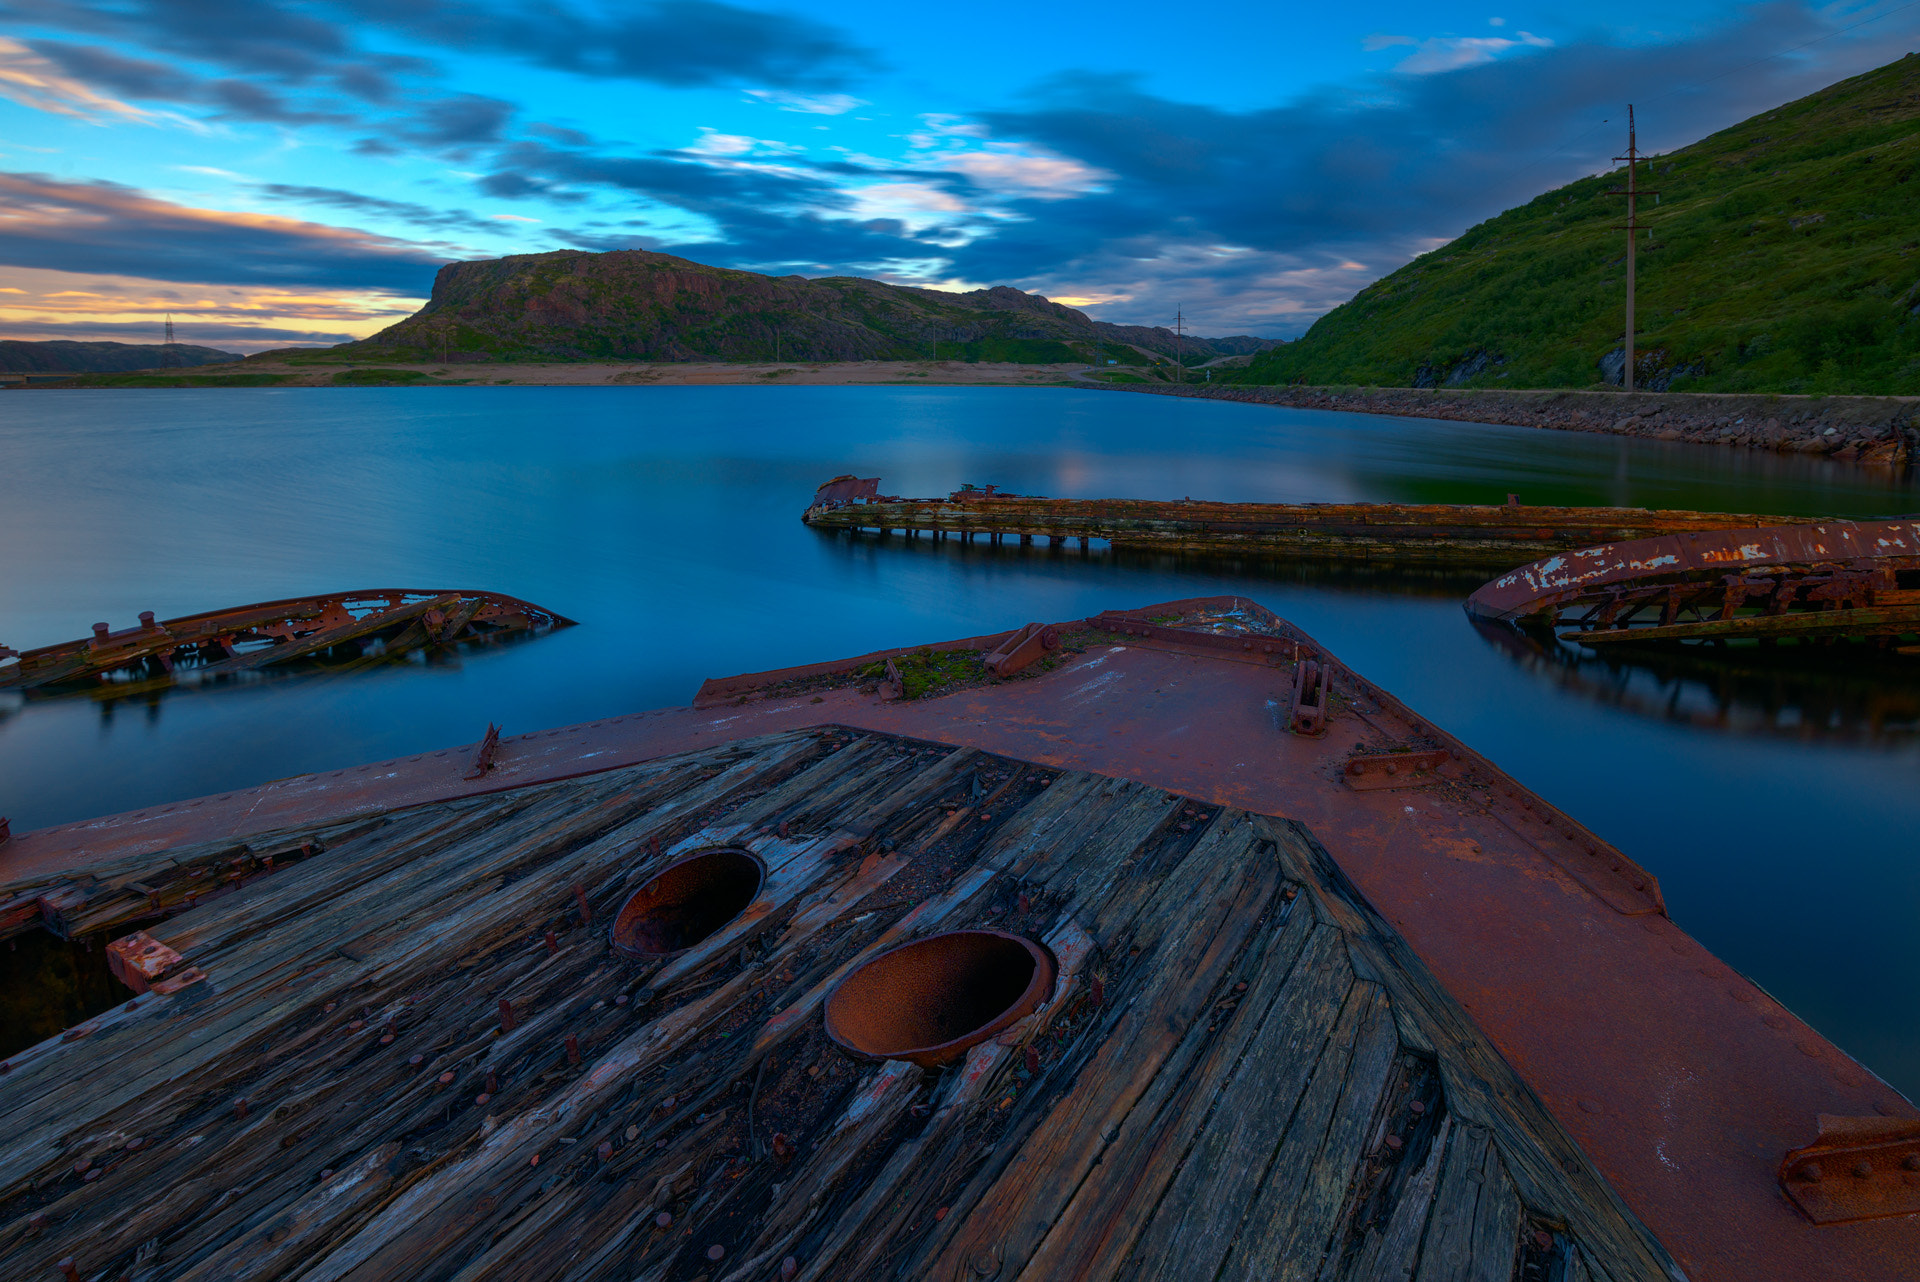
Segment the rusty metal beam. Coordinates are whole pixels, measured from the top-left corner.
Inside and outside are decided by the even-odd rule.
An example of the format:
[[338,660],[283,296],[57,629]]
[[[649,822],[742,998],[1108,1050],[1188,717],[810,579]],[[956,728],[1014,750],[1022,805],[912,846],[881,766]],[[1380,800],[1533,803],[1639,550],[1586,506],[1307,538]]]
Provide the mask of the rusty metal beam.
[[[1056,546],[1062,539],[1102,538],[1119,548],[1339,557],[1484,566],[1511,565],[1524,558],[1606,542],[1740,526],[1773,526],[1788,518],[1626,508],[1505,505],[1384,504],[1243,504],[1200,501],[1070,500],[962,489],[945,499],[876,499],[862,503],[814,501],[802,520],[821,529],[987,534],[996,542],[1016,534],[1024,544],[1043,534]],[[849,478],[835,478],[821,494]]]

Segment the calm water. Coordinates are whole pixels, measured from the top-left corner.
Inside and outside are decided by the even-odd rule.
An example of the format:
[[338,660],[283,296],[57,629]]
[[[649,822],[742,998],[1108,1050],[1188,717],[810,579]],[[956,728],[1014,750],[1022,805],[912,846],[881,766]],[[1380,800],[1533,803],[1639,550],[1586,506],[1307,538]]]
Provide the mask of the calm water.
[[1201,593],[1240,592],[1265,602],[1658,873],[1678,922],[1908,1094],[1920,1096],[1920,932],[1912,927],[1920,900],[1920,679],[1911,665],[1828,658],[1820,667],[1706,659],[1635,665],[1543,653],[1471,626],[1458,606],[1473,579],[1402,576],[850,539],[809,532],[797,515],[818,482],[839,471],[882,476],[886,492],[935,495],[968,481],[1041,494],[1289,501],[1342,500],[1581,502],[1865,516],[1920,511],[1920,496],[1903,484],[1797,458],[1580,435],[1060,390],[913,388],[497,388],[24,393],[0,395],[0,639],[19,649],[82,636],[95,619],[125,628],[143,608],[164,616],[321,590],[377,586],[479,587],[525,596],[583,624],[530,644],[338,677],[295,677],[139,700],[0,698],[0,809],[19,830],[476,740],[490,718],[514,733],[687,701],[701,679]]

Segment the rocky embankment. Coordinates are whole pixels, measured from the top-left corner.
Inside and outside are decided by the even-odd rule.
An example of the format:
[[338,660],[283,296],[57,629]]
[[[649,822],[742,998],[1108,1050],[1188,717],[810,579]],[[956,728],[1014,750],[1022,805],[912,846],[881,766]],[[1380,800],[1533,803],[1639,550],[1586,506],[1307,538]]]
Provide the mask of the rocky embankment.
[[1455,420],[1611,434],[1702,444],[1740,446],[1822,456],[1874,466],[1904,468],[1920,442],[1920,397],[1798,396],[1576,391],[1529,391],[1233,385],[1163,386],[1111,385],[1125,390],[1307,408]]

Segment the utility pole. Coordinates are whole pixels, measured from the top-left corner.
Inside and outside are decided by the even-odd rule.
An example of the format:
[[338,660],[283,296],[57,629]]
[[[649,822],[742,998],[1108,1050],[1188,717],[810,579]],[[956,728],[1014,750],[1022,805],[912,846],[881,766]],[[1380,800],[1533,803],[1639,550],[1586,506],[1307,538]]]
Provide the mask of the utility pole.
[[1176,317],[1176,382],[1184,382],[1183,311],[1177,306]]
[[164,330],[164,336],[163,365],[168,366],[175,364],[177,358],[175,332],[170,313],[165,315]]
[[1627,183],[1625,189],[1614,189],[1608,194],[1624,194],[1627,200],[1627,222],[1624,226],[1627,236],[1625,283],[1626,288],[1623,381],[1623,389],[1630,394],[1634,389],[1636,323],[1635,317],[1636,263],[1636,232],[1650,228],[1636,221],[1636,196],[1659,193],[1650,189],[1637,189],[1637,146],[1633,105],[1628,104],[1629,136],[1626,155],[1613,157],[1615,161],[1625,160],[1627,167]]

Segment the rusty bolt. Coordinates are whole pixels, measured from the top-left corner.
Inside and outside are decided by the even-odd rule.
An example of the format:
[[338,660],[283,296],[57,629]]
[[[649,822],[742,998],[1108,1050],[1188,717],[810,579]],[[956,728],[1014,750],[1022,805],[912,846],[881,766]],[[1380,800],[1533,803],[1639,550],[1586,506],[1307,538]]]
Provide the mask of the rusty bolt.
[[718,1244],[714,1244],[709,1247],[706,1252],[706,1256],[709,1260],[717,1262],[723,1258],[726,1254],[724,1246]]
[[556,955],[558,950],[556,933],[550,930],[545,933],[544,940],[549,956]]
[[1397,1151],[1403,1147],[1403,1142],[1400,1136],[1396,1134],[1390,1134],[1385,1137],[1385,1143],[1388,1148]]
[[516,1023],[511,1003],[505,998],[499,1000],[498,1008],[501,1027],[503,1032],[510,1032],[516,1027]]
[[569,1036],[564,1040],[569,1064],[576,1065],[581,1062],[577,1036]]
[[1415,1100],[1408,1105],[1410,1111],[1417,1116],[1425,1113],[1427,1107],[1423,1101]]
[[489,1093],[483,1092],[475,1097],[475,1104],[478,1106],[484,1106],[489,1102],[491,1097]]
[[330,1167],[320,1170],[318,1178],[323,1183],[331,1179],[335,1172]]
[[[69,1256],[57,1262],[56,1266],[68,1282],[79,1282],[80,1275],[73,1257]],[[96,625],[97,628],[102,625]]]
[[936,1222],[943,1220],[949,1212],[950,1208],[943,1206],[936,1209],[934,1216]]
[[670,1227],[673,1222],[673,1217],[671,1213],[663,1210],[654,1216],[654,1222],[657,1228],[664,1229]]
[[604,1162],[608,1160],[611,1156],[613,1151],[613,1147],[611,1143],[607,1141],[602,1141],[597,1147],[596,1151],[599,1159]]
[[615,1006],[622,1006],[627,1005],[630,999],[625,993],[618,995],[615,999]]
[[395,1039],[395,1034],[391,1032],[387,1032],[382,1034],[379,1040],[379,1044],[383,1045],[390,1045]]
[[424,1061],[424,1056],[420,1054],[415,1054],[409,1058],[408,1062],[410,1066],[419,1067]]
[[788,1255],[782,1261],[780,1267],[780,1275],[784,1282],[788,1282],[798,1274],[798,1264],[796,1258]]
[[88,1171],[82,1179],[86,1182],[91,1182],[99,1178],[102,1173],[101,1169],[94,1169]]
[[356,1019],[349,1022],[348,1026],[350,1031],[357,1031],[364,1027],[364,1020]]
[[1551,1235],[1543,1231],[1536,1231],[1533,1236],[1534,1242],[1539,1248],[1544,1249],[1551,1247],[1553,1240]]
[[451,1071],[444,1071],[437,1078],[438,1083],[443,1086],[449,1084],[454,1080],[455,1074]]
[[1920,1154],[1913,1154],[1906,1157],[1902,1164],[1903,1168],[1910,1171],[1920,1171]]
[[36,1211],[31,1213],[28,1220],[29,1228],[35,1231],[43,1230],[48,1225],[48,1217],[44,1212]]
[[1823,1170],[1818,1162],[1809,1162],[1798,1168],[1797,1173],[1802,1180],[1811,1183],[1819,1183],[1823,1177]]
[[530,1158],[529,1166],[537,1166],[540,1161],[540,1155],[537,1153]]
[[91,1157],[83,1157],[73,1164],[73,1169],[76,1174],[84,1174],[91,1166]]
[[1870,1178],[1873,1174],[1873,1167],[1871,1162],[1863,1159],[1855,1164],[1851,1169],[1852,1176],[1862,1179]]

